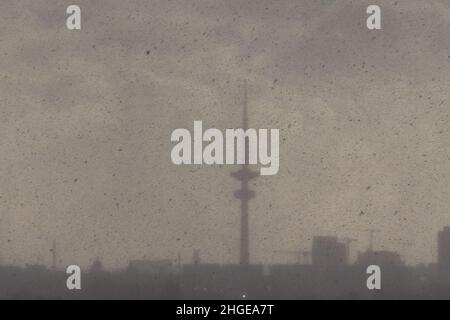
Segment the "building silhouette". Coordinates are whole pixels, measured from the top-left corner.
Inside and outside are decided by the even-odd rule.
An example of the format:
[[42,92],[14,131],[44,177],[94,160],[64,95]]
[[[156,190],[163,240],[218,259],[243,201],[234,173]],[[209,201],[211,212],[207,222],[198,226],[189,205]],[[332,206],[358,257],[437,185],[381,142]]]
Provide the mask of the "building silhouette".
[[438,267],[439,273],[443,276],[450,275],[450,227],[446,225],[438,234]]
[[[9,266],[0,266],[0,299],[408,299],[450,299],[450,287],[447,258],[450,253],[448,242],[448,232],[450,228],[446,227],[438,234],[438,263],[407,266],[396,251],[376,251],[370,248],[358,254],[355,262],[351,263],[347,260],[345,241],[336,237],[322,236],[314,237],[311,246],[313,259],[312,263],[275,264],[266,267],[258,264],[248,264],[244,269],[241,264],[208,264],[197,261],[179,267],[171,260],[131,260],[126,268],[118,270],[108,270],[103,267],[100,259],[96,258],[91,267],[82,270],[82,290],[68,290],[66,286],[67,275],[64,270],[40,265],[29,265],[24,268]],[[369,265],[379,265],[382,273],[382,290],[368,290],[366,283],[368,275],[366,271]]]

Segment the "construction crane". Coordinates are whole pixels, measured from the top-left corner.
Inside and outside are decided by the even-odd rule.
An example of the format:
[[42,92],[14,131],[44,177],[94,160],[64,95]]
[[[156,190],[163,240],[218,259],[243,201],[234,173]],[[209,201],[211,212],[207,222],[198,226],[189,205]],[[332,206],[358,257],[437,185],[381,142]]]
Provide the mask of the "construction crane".
[[310,259],[311,255],[310,251],[298,250],[275,250],[276,253],[281,253],[286,254],[295,255],[297,259],[297,264],[310,264]]
[[412,246],[414,243],[411,241],[404,240],[400,240],[400,244],[401,244],[403,248]]

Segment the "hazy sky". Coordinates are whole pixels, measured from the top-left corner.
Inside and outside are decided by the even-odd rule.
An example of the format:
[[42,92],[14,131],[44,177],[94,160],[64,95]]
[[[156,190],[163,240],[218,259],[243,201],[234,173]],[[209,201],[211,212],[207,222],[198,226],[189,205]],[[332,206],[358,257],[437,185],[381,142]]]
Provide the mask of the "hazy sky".
[[[250,204],[250,241],[252,263],[293,262],[295,258],[274,253],[278,249],[310,249],[312,235],[334,235],[358,238],[351,252],[368,248],[368,227],[381,230],[375,236],[375,249],[399,250],[410,264],[435,260],[437,230],[450,223],[450,33],[450,6],[447,0],[350,1],[316,0],[211,0],[207,1],[175,0],[78,0],[70,1],[18,0],[0,2],[0,254],[4,264],[51,263],[51,241],[57,240],[60,267],[69,264],[89,265],[97,255],[107,267],[123,267],[131,258],[175,258],[179,252],[184,262],[190,262],[193,249],[199,248],[204,262],[238,262],[239,204],[232,194],[240,185],[228,175],[237,167],[174,166],[170,159],[170,133],[178,127],[192,130],[194,120],[202,120],[205,128],[241,127],[240,79],[248,79],[250,124],[253,128],[280,128],[280,172],[275,176],[258,177],[252,187],[258,195]],[[82,10],[82,31],[67,31],[65,8],[75,2]],[[378,4],[382,10],[382,30],[370,31],[366,29],[367,5]]]

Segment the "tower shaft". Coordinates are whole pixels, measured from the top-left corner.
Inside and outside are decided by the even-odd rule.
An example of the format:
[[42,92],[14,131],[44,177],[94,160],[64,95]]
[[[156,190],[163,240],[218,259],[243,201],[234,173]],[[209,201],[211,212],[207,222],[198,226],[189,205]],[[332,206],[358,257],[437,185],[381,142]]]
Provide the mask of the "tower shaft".
[[[248,197],[243,197],[241,200],[241,217],[240,252],[240,265],[249,265],[249,229],[248,206]],[[248,191],[248,181],[242,181],[242,188],[243,192]]]
[[[248,266],[250,262],[249,237],[249,200],[255,196],[254,191],[250,190],[248,185],[249,181],[257,177],[257,174],[250,170],[247,163],[249,158],[249,150],[248,143],[246,140],[245,145],[245,156],[246,164],[243,164],[241,170],[231,173],[233,177],[241,182],[241,188],[234,193],[235,197],[239,199],[241,203],[240,232],[240,266]],[[243,129],[247,131],[247,85],[244,81],[243,110]]]

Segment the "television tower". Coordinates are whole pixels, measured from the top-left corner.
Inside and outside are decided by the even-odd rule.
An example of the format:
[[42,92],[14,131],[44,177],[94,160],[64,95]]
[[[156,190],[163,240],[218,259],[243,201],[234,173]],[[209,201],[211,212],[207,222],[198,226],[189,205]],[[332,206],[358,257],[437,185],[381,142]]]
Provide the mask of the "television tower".
[[[248,141],[245,141],[245,163],[239,171],[231,173],[231,176],[241,182],[241,188],[234,192],[234,196],[240,200],[241,204],[240,234],[240,266],[249,266],[249,227],[248,208],[249,200],[255,197],[255,192],[249,189],[248,183],[259,175],[255,172],[249,169],[248,163],[249,157],[249,150]],[[248,103],[247,96],[247,83],[245,80],[244,83],[243,110],[243,127],[244,131],[247,130],[248,123],[247,122],[247,107]]]

